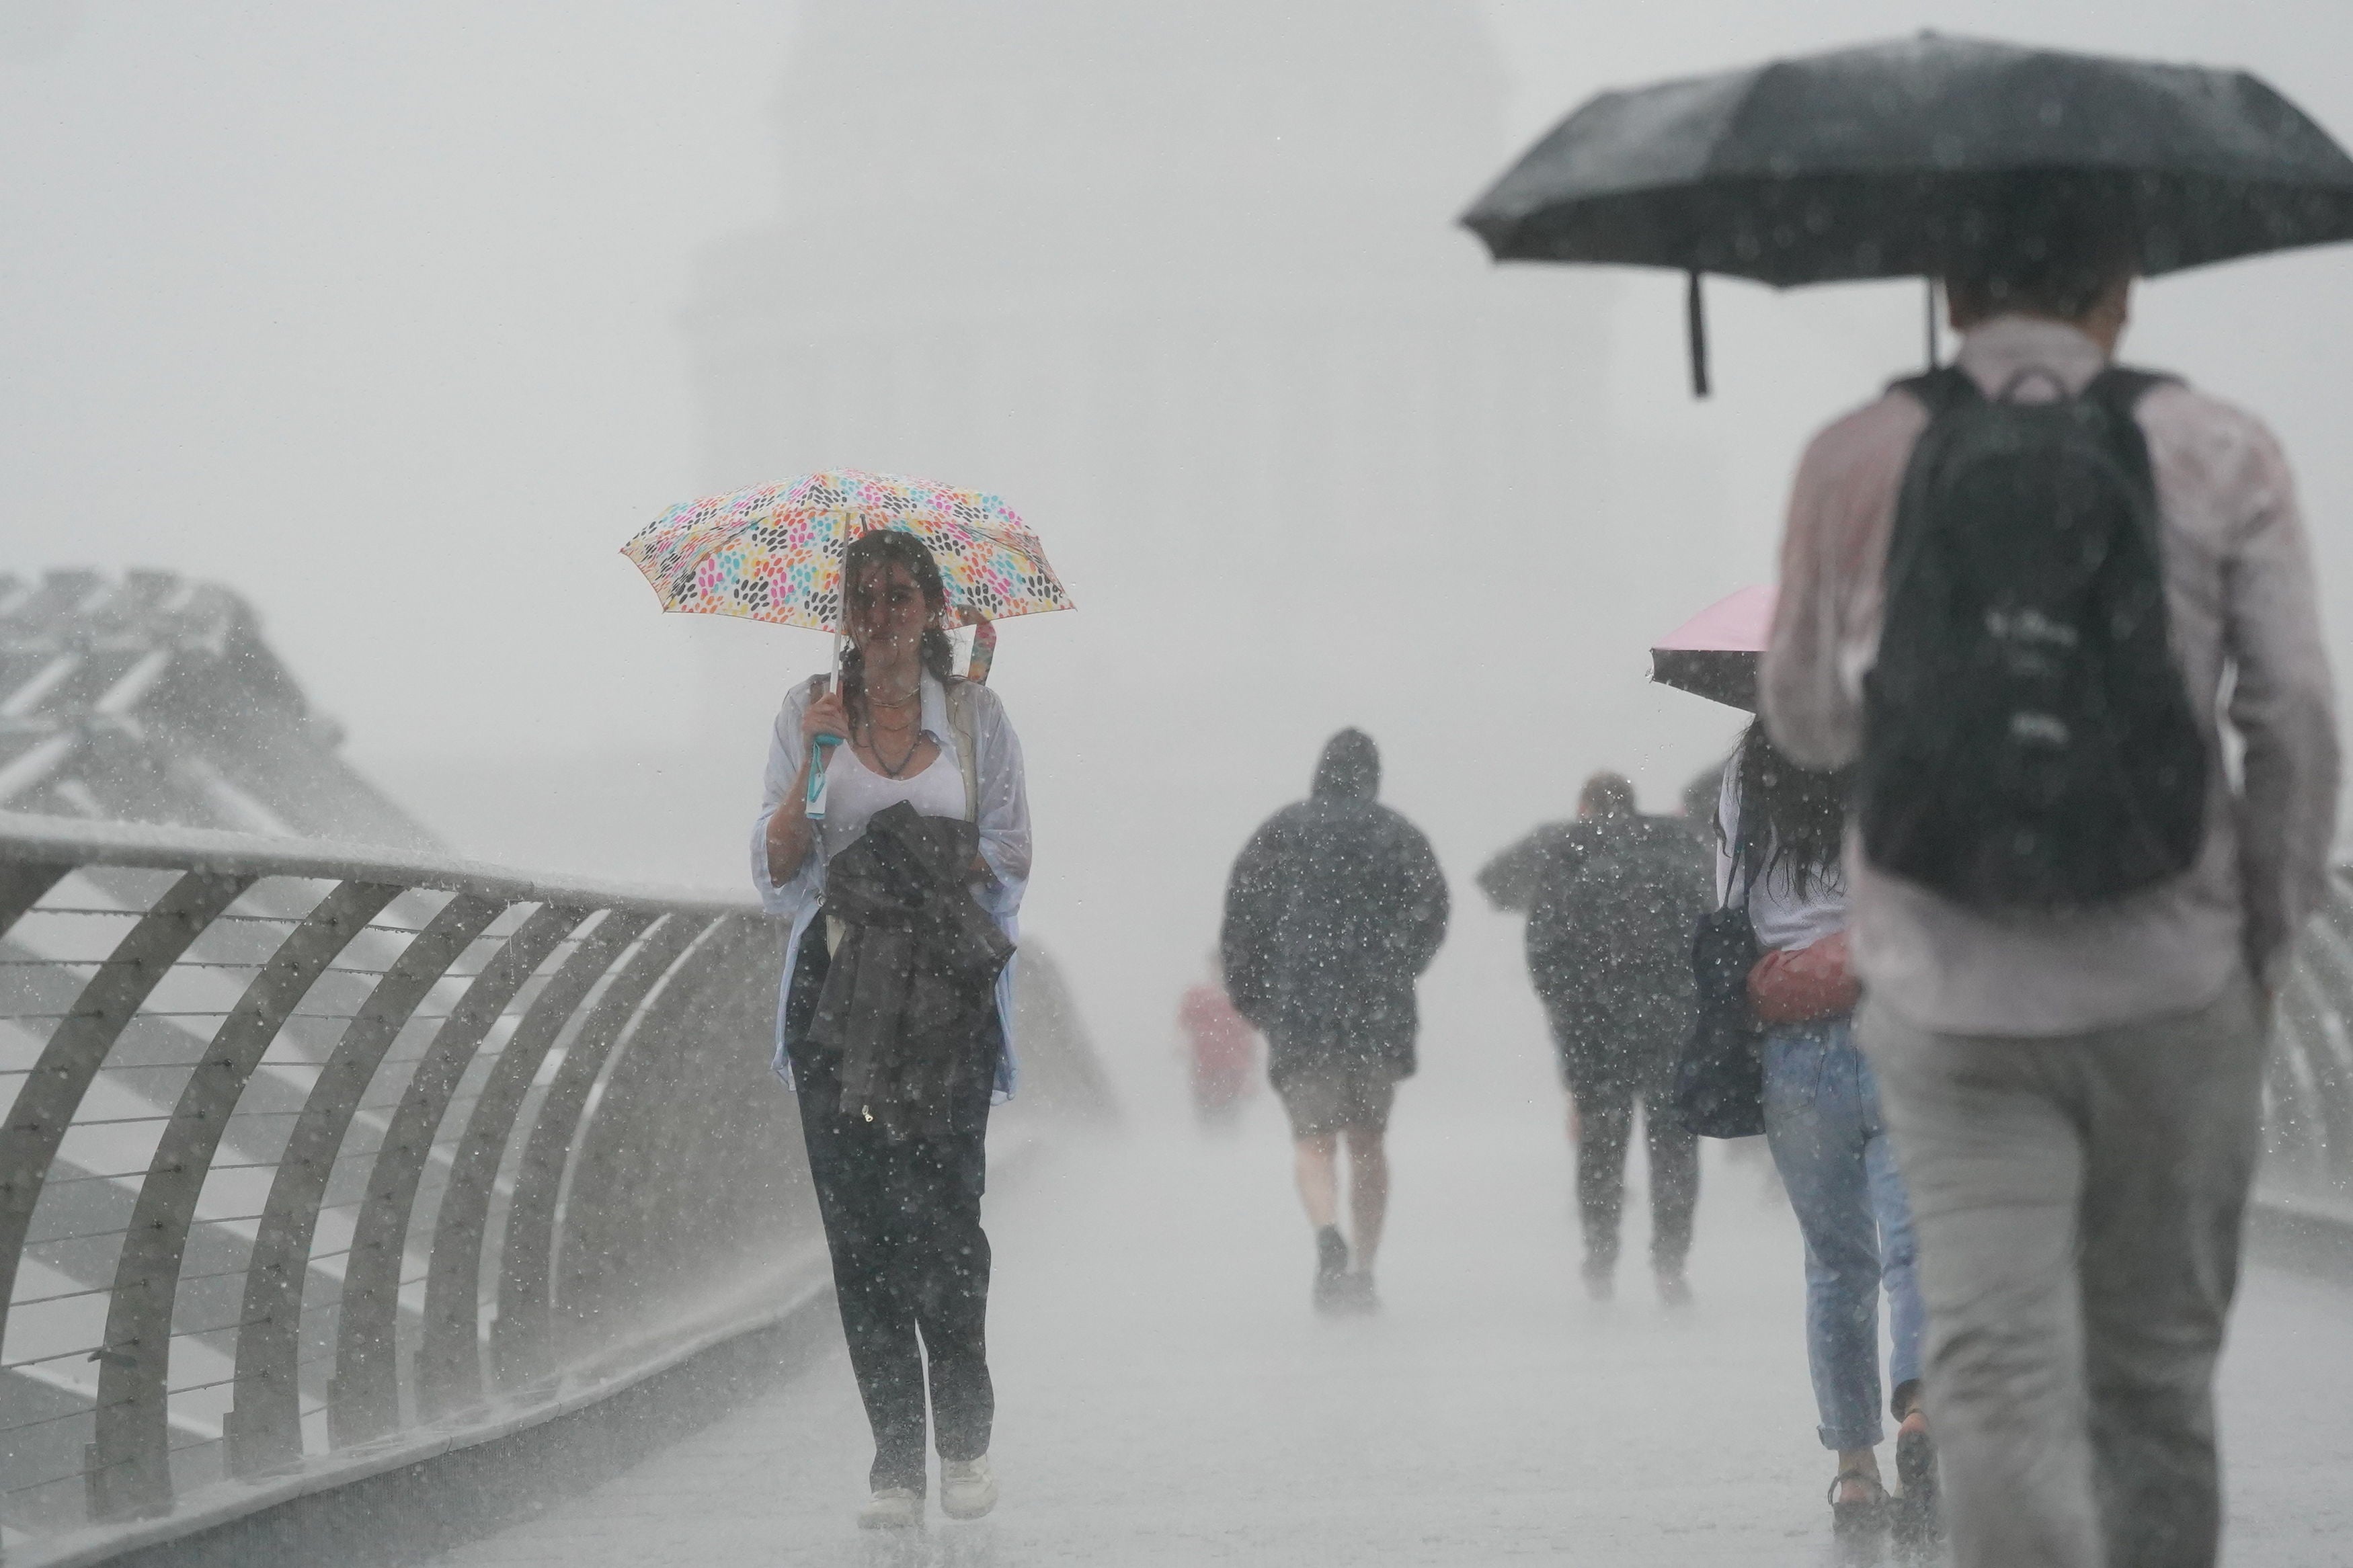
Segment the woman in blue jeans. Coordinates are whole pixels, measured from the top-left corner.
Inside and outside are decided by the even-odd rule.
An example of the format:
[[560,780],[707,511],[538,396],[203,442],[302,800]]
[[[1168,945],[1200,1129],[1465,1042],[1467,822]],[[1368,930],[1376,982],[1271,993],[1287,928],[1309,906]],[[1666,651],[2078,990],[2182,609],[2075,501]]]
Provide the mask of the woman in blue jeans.
[[[1757,725],[1753,723],[1725,771],[1718,808],[1718,893],[1726,902],[1744,898],[1763,954],[1749,978],[1750,1005],[1762,1028],[1766,1137],[1803,1234],[1806,1250],[1808,1352],[1823,1445],[1839,1455],[1830,1497],[1839,1534],[1875,1531],[1893,1521],[1902,1535],[1923,1540],[1934,1531],[1934,1458],[1919,1398],[1924,1310],[1916,1287],[1912,1221],[1870,1069],[1853,1040],[1852,1012],[1860,992],[1847,962],[1845,888],[1840,864],[1844,780],[1790,764]],[[1890,1502],[1874,1450],[1883,1439],[1878,1301],[1883,1285],[1889,1302],[1893,1347],[1887,1370],[1890,1414],[1896,1421],[1900,1499]]]

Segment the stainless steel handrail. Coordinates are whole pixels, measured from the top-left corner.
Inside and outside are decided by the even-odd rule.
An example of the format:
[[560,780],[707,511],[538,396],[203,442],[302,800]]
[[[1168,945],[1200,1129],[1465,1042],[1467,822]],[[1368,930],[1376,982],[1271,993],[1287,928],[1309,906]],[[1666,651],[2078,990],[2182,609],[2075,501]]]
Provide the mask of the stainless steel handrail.
[[[674,1353],[727,1330],[711,1304],[755,1301],[781,1266],[808,1258],[818,1235],[797,1132],[765,1067],[782,944],[751,900],[582,881],[357,847],[0,814],[0,1092],[15,1093],[0,1144],[0,1525],[36,1536],[162,1516],[206,1481],[287,1476],[417,1434],[504,1430],[535,1400],[553,1409],[596,1396],[582,1379]],[[2285,990],[2266,1089],[2265,1203],[2353,1226],[2353,877],[2341,876]],[[1101,1083],[1082,1049],[1029,1057],[1037,1088],[1082,1114],[1102,1114]]]
[[692,890],[541,875],[457,858],[410,855],[376,847],[316,839],[287,840],[207,829],[167,827],[0,812],[0,864],[56,864],[165,868],[302,879],[393,882],[411,888],[468,892],[515,901],[580,902],[603,906],[693,910],[715,914],[756,911],[752,900]]
[[207,1481],[284,1476],[361,1445],[512,1420],[519,1405],[578,1397],[566,1379],[712,1330],[709,1302],[753,1300],[788,1259],[806,1263],[816,1230],[789,1107],[765,1069],[782,948],[776,926],[748,900],[547,877],[362,847],[0,814],[0,1092],[14,1094],[0,1160],[0,1525],[36,1536],[162,1516]]
[[2295,964],[2277,1001],[2277,1027],[2265,1080],[2265,1159],[2257,1192],[2258,1202],[2353,1237],[2353,870],[2340,868],[2332,879],[2331,897],[2302,938]]

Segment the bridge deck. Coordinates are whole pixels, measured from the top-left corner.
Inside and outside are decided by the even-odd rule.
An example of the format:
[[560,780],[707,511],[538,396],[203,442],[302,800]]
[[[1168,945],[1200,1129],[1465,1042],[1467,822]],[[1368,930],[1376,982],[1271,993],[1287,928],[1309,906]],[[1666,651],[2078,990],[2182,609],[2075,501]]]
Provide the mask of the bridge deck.
[[[1320,1322],[1305,1308],[1309,1243],[1287,1190],[1287,1149],[1265,1103],[1237,1138],[1208,1141],[1173,1131],[1061,1151],[990,1199],[998,1270],[991,1327],[1001,1410],[994,1454],[1005,1497],[994,1518],[892,1542],[860,1535],[849,1521],[871,1452],[853,1386],[838,1348],[807,1373],[596,1490],[446,1559],[452,1568],[694,1563],[703,1568],[778,1563],[1482,1564],[1560,1556],[1602,1564],[1810,1564],[1828,1562],[1827,1457],[1817,1446],[1802,1350],[1799,1243],[1786,1206],[1754,1168],[1710,1158],[1693,1274],[1697,1303],[1672,1312],[1653,1301],[1633,1215],[1618,1300],[1592,1305],[1578,1289],[1565,1150],[1540,1106],[1495,1123],[1421,1109],[1408,1090],[1394,1135],[1398,1189],[1377,1320]],[[2251,1268],[2225,1375],[2224,1416],[2232,1466],[2231,1562],[2273,1568],[2353,1562],[2353,1360],[2343,1353],[2353,1291],[2260,1266]]]

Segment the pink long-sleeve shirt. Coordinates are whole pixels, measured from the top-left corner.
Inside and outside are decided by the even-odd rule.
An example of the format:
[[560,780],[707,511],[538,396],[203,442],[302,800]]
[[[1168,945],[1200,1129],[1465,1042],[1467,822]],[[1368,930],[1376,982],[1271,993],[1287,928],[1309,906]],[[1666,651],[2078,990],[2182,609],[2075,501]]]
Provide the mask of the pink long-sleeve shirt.
[[[2269,432],[2253,417],[2179,383],[2148,391],[2137,410],[2150,451],[2160,515],[2172,643],[2212,759],[2206,837],[2199,861],[2184,875],[2096,910],[2062,914],[1982,914],[1871,866],[1851,828],[1847,851],[1854,961],[1874,998],[1920,1027],[1945,1032],[2031,1037],[2071,1034],[2193,1010],[2215,998],[2242,967],[2273,982],[2297,930],[2323,896],[2334,832],[2338,758],[2331,679],[2321,636],[2307,543],[2285,461]],[[1901,479],[1927,415],[1911,395],[1893,392],[1821,431],[1806,452],[1795,481],[1782,548],[1780,596],[1759,683],[1764,714],[1773,739],[1798,762],[1826,768],[1852,762],[1862,744],[1862,678],[1875,659],[1881,626],[1884,562]],[[1990,395],[2028,368],[2044,369],[2078,392],[2105,363],[2095,342],[2060,321],[2004,315],[1967,333],[1957,362]],[[2239,750],[2236,769],[2222,766],[2225,707]]]

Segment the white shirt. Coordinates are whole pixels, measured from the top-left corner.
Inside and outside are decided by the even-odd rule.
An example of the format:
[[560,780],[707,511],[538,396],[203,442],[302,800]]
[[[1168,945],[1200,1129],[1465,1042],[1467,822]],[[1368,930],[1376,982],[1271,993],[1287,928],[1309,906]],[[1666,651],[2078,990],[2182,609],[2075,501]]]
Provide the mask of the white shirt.
[[[1800,949],[1842,930],[1847,923],[1848,900],[1843,879],[1835,873],[1829,886],[1815,881],[1802,896],[1797,892],[1789,867],[1767,869],[1747,890],[1747,910],[1761,950],[1769,952]],[[1729,846],[1736,842],[1740,810],[1739,754],[1737,748],[1725,769],[1717,812],[1716,889],[1719,906],[1729,897],[1736,871]]]
[[915,774],[895,779],[876,772],[857,757],[853,748],[846,743],[828,748],[825,811],[817,837],[818,848],[828,862],[861,837],[873,816],[899,803],[910,804],[919,816],[963,820],[967,814],[967,798],[961,765],[954,752],[944,748],[928,765]]
[[[1008,938],[1018,939],[1018,915],[1030,869],[1032,839],[1020,743],[997,696],[985,686],[975,686],[972,713],[976,750],[978,850],[993,879],[975,888],[975,897]],[[752,882],[766,911],[791,919],[778,1011],[777,1041],[773,1065],[788,1088],[792,1083],[784,1030],[784,1002],[803,934],[822,906],[826,852],[810,852],[792,876],[780,882],[769,877],[766,825],[793,791],[803,756],[802,717],[812,699],[811,682],[802,680],[787,692],[774,727],[759,815],[753,825],[750,843]],[[936,773],[955,781],[958,810],[941,814],[962,816],[962,764],[942,682],[928,673],[922,678],[921,727],[939,745],[941,753],[919,779]],[[996,996],[1005,1044],[997,1076],[997,1099],[1010,1098],[1015,1083],[1015,1045],[1012,999],[1016,956],[998,974]],[[845,743],[828,763],[828,826],[834,806],[831,795],[849,748]]]

